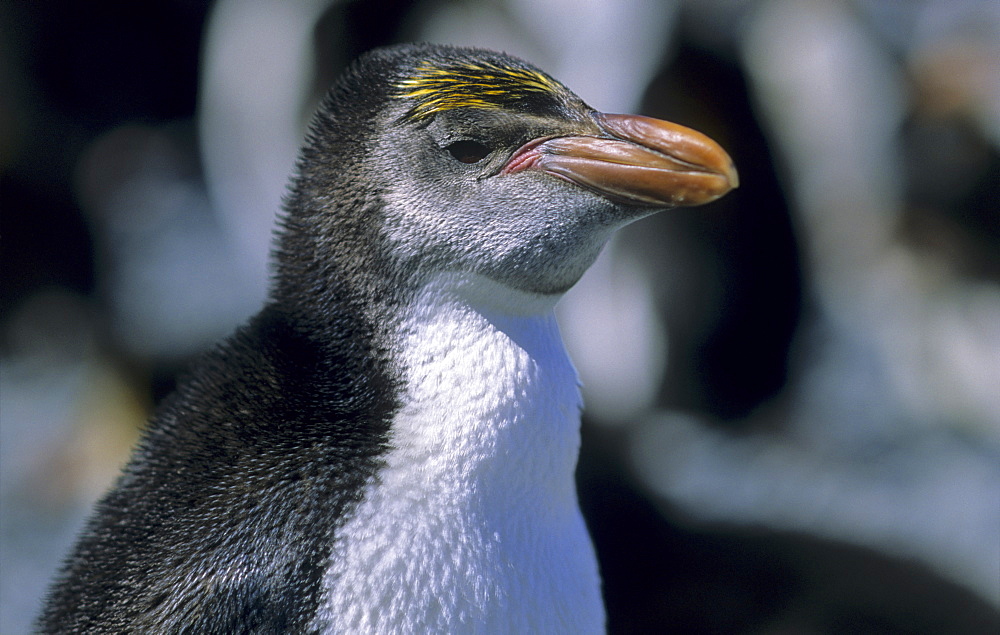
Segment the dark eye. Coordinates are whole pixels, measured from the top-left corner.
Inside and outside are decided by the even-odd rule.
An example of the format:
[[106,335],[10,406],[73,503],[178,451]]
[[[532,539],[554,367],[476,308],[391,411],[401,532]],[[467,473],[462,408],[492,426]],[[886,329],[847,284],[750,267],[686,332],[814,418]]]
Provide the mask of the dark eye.
[[478,162],[485,158],[492,150],[484,145],[475,141],[467,140],[462,140],[449,145],[446,149],[455,159],[463,163],[469,164],[473,164]]

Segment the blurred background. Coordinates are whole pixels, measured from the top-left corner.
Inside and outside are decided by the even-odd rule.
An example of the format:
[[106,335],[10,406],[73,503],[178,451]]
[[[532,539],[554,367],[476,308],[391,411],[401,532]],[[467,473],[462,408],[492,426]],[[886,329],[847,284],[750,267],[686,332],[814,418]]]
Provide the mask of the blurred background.
[[741,189],[708,207],[662,213],[623,230],[559,309],[563,331],[584,383],[586,411],[580,494],[599,551],[612,632],[702,633],[1000,633],[1000,48],[1000,3],[990,0],[218,0],[163,0],[147,3],[49,1],[0,3],[0,633],[26,633],[46,586],[93,502],[113,480],[148,413],[197,354],[256,311],[266,295],[271,231],[305,126],[318,99],[351,58],[379,44],[423,40],[496,48],[524,57],[559,78],[600,111],[645,113],[703,130],[730,151],[740,171]]

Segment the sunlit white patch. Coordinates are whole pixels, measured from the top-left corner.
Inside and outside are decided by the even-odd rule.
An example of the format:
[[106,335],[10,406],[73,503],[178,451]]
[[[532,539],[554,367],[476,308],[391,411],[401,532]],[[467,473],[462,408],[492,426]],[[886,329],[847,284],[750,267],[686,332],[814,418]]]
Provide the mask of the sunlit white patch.
[[339,532],[339,541],[324,580],[324,598],[314,626],[330,632],[456,632],[583,633],[604,631],[604,617],[595,555],[577,504],[574,475],[579,446],[580,398],[576,373],[567,357],[553,316],[552,299],[517,293],[485,280],[441,276],[426,286],[410,308],[410,317],[398,333],[398,352],[407,368],[404,406],[394,420],[385,467],[368,488],[363,502]]

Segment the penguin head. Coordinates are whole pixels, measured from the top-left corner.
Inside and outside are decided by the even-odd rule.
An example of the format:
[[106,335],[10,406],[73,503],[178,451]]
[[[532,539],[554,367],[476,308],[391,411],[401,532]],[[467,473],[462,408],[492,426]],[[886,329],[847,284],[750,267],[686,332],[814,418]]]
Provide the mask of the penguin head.
[[714,141],[688,128],[647,117],[605,114],[594,110],[554,78],[518,59],[489,51],[433,45],[406,45],[375,50],[356,61],[327,97],[310,132],[289,202],[284,242],[279,249],[279,275],[301,275],[301,267],[281,261],[301,259],[302,243],[312,244],[313,268],[339,263],[369,276],[394,276],[396,285],[412,285],[440,273],[486,278],[505,287],[537,295],[558,296],[578,280],[615,229],[663,208],[707,203],[737,186],[736,172],[728,155]]

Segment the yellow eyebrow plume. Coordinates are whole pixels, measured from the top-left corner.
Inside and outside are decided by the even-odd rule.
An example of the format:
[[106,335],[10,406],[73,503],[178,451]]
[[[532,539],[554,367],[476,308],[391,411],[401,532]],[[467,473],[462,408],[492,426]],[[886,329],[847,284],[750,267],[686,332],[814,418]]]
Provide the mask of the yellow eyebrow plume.
[[530,97],[546,94],[554,96],[565,89],[556,81],[540,72],[486,62],[460,63],[443,67],[424,62],[415,75],[400,82],[395,86],[401,91],[396,97],[412,99],[416,102],[407,115],[411,119],[421,120],[440,112],[457,108],[500,109]]

